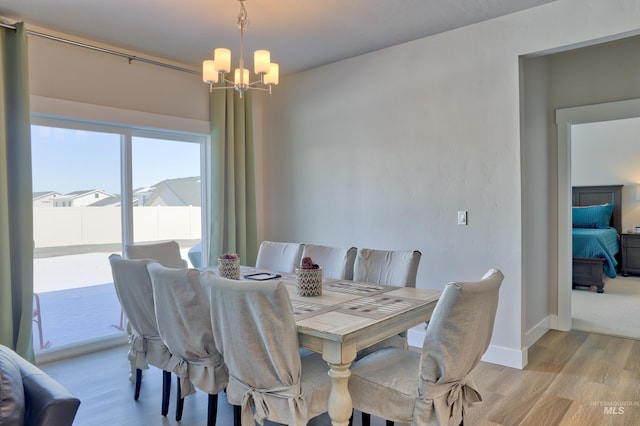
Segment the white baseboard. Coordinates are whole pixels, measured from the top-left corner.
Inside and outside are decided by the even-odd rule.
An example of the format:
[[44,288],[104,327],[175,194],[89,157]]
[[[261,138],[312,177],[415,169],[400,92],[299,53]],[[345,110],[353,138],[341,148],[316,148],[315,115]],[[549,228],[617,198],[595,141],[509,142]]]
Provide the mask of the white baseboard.
[[552,329],[559,329],[558,326],[559,322],[558,321],[558,316],[556,315],[549,315],[549,328]]
[[[527,349],[518,350],[494,345],[490,345],[482,358],[482,361],[519,369],[523,369],[527,365],[528,359],[528,354]],[[413,347],[422,348],[425,334],[425,330],[418,330],[410,329],[408,332],[408,344]]]
[[415,348],[422,349],[425,335],[425,331],[423,330],[409,329],[407,335],[408,345]]
[[518,369],[522,369],[528,364],[528,353],[527,348],[518,350],[490,344],[487,350],[481,359],[483,362],[487,362],[505,366]]
[[525,340],[525,344],[527,348],[531,347],[534,344],[551,328],[552,318],[549,316],[547,316],[532,328],[526,332]]

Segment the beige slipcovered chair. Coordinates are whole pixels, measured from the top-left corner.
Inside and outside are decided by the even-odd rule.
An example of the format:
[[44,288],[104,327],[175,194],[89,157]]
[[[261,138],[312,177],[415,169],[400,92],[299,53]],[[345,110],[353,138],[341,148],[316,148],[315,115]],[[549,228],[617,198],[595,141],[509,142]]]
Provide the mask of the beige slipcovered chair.
[[[415,288],[417,272],[422,252],[415,250],[401,250],[391,251],[362,248],[358,250],[354,265],[354,280],[392,286]],[[379,349],[390,346],[395,346],[402,349],[408,349],[407,336],[406,331],[389,338],[370,347],[358,352],[356,359],[359,359]]]
[[180,247],[176,241],[168,241],[168,242],[148,244],[143,244],[137,245],[129,244],[125,246],[126,257],[130,259],[152,259],[166,267],[175,268],[186,268],[188,264],[181,256]]
[[[180,247],[176,241],[169,241],[167,242],[137,245],[131,244],[125,245],[125,254],[128,259],[150,259],[155,261],[166,267],[177,268],[185,268],[189,265],[181,256]],[[119,325],[114,325],[118,330],[124,330],[124,314],[121,310]]]
[[242,425],[262,424],[265,419],[292,426],[303,426],[312,418],[327,411],[328,400],[331,387],[327,364],[318,353],[300,357],[296,325],[288,293],[282,281],[252,282],[229,280],[210,273],[202,275],[202,283],[209,295],[211,306],[211,320],[215,342],[219,351],[223,356],[229,372],[229,382],[226,390],[228,402],[240,407]]
[[381,284],[386,285],[404,287],[411,287],[415,288],[417,272],[422,253],[416,250],[410,251],[399,250],[395,251],[377,250],[363,248],[358,250],[354,265],[354,280]]
[[324,278],[353,280],[353,273],[354,263],[357,251],[356,247],[333,247],[321,245],[305,244],[302,253],[302,258],[309,257],[322,268],[322,273]]
[[134,399],[138,401],[143,369],[147,369],[150,364],[163,370],[162,415],[167,415],[170,392],[171,373],[168,368],[171,355],[169,349],[161,340],[157,325],[151,280],[146,267],[150,260],[131,260],[123,259],[119,254],[112,254],[109,258],[116,292],[122,308],[126,314],[130,324],[129,351],[129,358],[132,364],[132,371],[135,371],[135,386]]
[[158,328],[162,339],[172,354],[169,367],[178,377],[178,387],[176,420],[181,420],[184,397],[194,393],[194,385],[209,394],[208,425],[216,425],[218,394],[225,389],[228,381],[228,372],[223,360],[214,343],[210,319],[210,306],[208,297],[200,283],[200,271],[193,269],[183,269],[167,268],[155,262],[147,265],[153,288]]
[[463,422],[467,408],[482,401],[481,395],[468,375],[478,363],[488,347],[491,339],[498,302],[499,290],[504,277],[500,270],[492,269],[487,272],[479,282],[460,282],[447,284],[434,310],[426,332],[421,353],[391,347],[380,350],[354,363],[351,367],[349,387],[354,407],[364,413],[362,425],[368,426],[370,413],[388,420],[387,424],[395,422],[405,422],[415,426],[436,425],[459,425]]
[[289,273],[294,272],[295,268],[299,266],[304,245],[299,243],[290,243],[267,241],[263,241],[259,248],[256,260],[256,268]]

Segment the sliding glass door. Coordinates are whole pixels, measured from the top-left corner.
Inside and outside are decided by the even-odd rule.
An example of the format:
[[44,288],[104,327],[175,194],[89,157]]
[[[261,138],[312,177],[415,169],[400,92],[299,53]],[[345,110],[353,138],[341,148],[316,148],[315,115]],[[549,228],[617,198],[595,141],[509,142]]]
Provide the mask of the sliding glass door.
[[[133,208],[133,243],[140,244],[171,240],[179,241],[184,259],[190,261],[189,250],[201,240],[201,196],[202,190],[200,168],[200,160],[201,144],[187,141],[177,140],[175,135],[170,139],[163,138],[161,134],[148,133],[143,136],[132,136],[132,175],[133,189],[131,201]],[[190,257],[196,256],[193,250]]]
[[70,352],[79,347],[85,350],[87,345],[102,345],[126,340],[126,321],[122,314],[115,292],[108,257],[112,253],[121,254],[124,244],[174,240],[180,242],[184,258],[188,260],[188,250],[201,240],[201,152],[205,140],[204,136],[64,120],[34,117],[32,129],[34,228],[34,343],[36,354],[44,357],[59,350]]

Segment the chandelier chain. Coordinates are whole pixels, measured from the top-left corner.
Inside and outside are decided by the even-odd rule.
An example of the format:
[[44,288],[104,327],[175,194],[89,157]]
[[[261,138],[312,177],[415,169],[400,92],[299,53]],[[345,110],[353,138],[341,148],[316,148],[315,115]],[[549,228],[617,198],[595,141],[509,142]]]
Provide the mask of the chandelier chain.
[[240,10],[238,14],[238,20],[237,20],[239,28],[242,30],[247,27],[249,23],[248,19],[248,15],[244,5],[244,0],[240,0],[240,6],[241,4]]

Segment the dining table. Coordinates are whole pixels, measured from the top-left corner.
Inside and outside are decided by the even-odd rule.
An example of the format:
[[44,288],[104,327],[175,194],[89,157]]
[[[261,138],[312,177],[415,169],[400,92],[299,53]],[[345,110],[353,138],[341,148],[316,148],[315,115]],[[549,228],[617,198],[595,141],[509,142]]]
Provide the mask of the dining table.
[[[331,379],[331,389],[328,404],[328,413],[333,426],[347,426],[352,413],[352,402],[348,387],[350,367],[358,352],[394,335],[401,333],[416,325],[428,322],[441,291],[416,288],[389,286],[372,283],[327,278],[323,278],[321,295],[315,296],[300,296],[297,291],[297,282],[295,273],[272,271],[246,266],[240,266],[240,279],[256,278],[261,277],[282,280],[289,294],[296,322],[300,347],[315,352],[320,353],[329,366],[329,375]],[[207,268],[216,272],[218,268]]]

